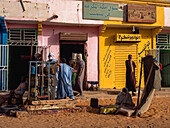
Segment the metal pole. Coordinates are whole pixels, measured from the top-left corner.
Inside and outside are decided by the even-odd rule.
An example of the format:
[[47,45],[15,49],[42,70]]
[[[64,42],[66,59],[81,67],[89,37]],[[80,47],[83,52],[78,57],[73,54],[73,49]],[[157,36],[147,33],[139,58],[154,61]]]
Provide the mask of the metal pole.
[[24,13],[25,9],[25,8],[22,0],[20,0],[21,5]]
[[42,69],[42,74],[40,75],[42,75],[41,88],[41,97],[43,93],[44,78],[43,72],[45,71],[43,71],[44,67],[44,63],[41,63]]
[[2,92],[4,89],[4,69],[2,69]]
[[35,71],[36,69],[35,78],[35,95],[34,100],[36,100],[36,92],[37,80],[37,61],[36,63],[36,67]]
[[50,70],[50,61],[48,64],[48,97],[49,95],[49,82]]
[[4,88],[4,46],[2,44],[2,92]]
[[1,53],[2,45],[0,45],[0,66],[2,66],[2,59],[1,61],[2,57],[1,59],[2,53],[1,55],[2,51]]
[[4,57],[5,55],[4,62],[5,60],[4,65],[5,67],[6,65],[6,58],[7,60],[6,55],[6,46],[4,44],[4,55],[5,53]]
[[56,66],[57,63],[54,63],[53,66],[54,72],[53,79],[52,92],[52,100],[55,100],[55,96],[56,84],[56,68],[57,64]]
[[31,77],[31,60],[29,63],[29,81],[28,94],[28,101],[30,101],[30,85],[31,79],[30,81]]
[[[0,64],[0,68],[2,68],[2,58],[3,60],[2,56],[1,58],[2,54],[1,55],[2,51],[1,53],[2,45],[0,45]],[[2,84],[3,86],[2,81],[3,81],[2,78],[3,78],[2,75],[2,69],[0,69],[0,81],[1,79],[0,83],[1,81],[0,85],[1,83],[1,88],[0,88],[2,91]]]
[[139,84],[138,93],[137,106],[139,105],[140,92],[141,85],[142,73],[142,68],[143,58],[141,58],[141,66],[140,77]]
[[7,91],[8,89],[8,70],[9,62],[8,64],[9,60],[8,62],[9,58],[9,46],[7,44]]
[[3,70],[1,70],[1,82],[2,80],[1,85],[2,87],[1,88],[3,91]]
[[31,39],[31,60],[32,60],[33,48],[33,36]]
[[6,54],[6,45],[4,45],[4,58],[5,56],[4,61],[4,86],[3,90],[5,90],[6,86],[6,59],[7,61]]

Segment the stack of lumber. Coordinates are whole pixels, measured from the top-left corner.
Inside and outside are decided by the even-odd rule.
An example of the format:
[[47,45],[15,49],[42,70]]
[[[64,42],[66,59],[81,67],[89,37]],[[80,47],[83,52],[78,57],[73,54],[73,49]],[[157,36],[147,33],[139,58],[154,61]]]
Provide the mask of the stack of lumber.
[[62,99],[58,100],[46,100],[32,101],[32,105],[29,105],[25,106],[25,109],[28,111],[45,110],[52,109],[58,109],[71,108],[75,108],[75,104],[73,100],[67,99]]

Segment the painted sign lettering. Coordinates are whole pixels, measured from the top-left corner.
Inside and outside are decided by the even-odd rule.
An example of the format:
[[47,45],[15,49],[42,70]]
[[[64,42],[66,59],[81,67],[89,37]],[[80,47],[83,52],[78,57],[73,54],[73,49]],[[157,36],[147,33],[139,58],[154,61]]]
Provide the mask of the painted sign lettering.
[[127,10],[127,22],[142,22],[155,23],[156,21],[156,7],[154,6],[144,5],[146,6],[142,5],[128,5],[127,8],[128,12]]
[[146,49],[147,48],[149,48],[150,42],[148,40],[147,44],[145,44],[142,50],[140,50],[142,51],[138,53],[139,57]]
[[121,41],[121,42],[124,41],[128,41],[137,42],[141,41],[141,35],[139,34],[116,34],[115,40],[116,42]]
[[[141,57],[141,54],[148,48],[149,50],[150,42],[148,40],[147,44],[145,44],[142,50],[138,53],[139,57]],[[141,60],[139,58],[139,63],[141,63]]]
[[105,20],[114,20],[123,21],[123,9],[124,5],[123,4],[119,4],[107,3],[97,2],[83,1],[83,19],[90,19]]

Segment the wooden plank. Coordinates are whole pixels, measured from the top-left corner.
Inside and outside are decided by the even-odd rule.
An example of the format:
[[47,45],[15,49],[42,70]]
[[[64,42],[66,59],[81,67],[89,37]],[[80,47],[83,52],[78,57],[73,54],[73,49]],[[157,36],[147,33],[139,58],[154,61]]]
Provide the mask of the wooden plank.
[[28,111],[42,110],[54,109],[58,109],[60,107],[56,106],[27,106],[26,109]]
[[58,100],[42,100],[36,101],[32,101],[32,105],[41,105],[54,104],[59,104],[67,102],[68,103],[69,102],[73,102],[73,100],[69,99],[62,99]]
[[25,106],[25,108],[27,111],[31,111],[42,110],[57,109],[66,108],[75,108],[75,104],[73,103],[69,104],[65,104],[53,105],[43,105],[35,106],[33,105]]

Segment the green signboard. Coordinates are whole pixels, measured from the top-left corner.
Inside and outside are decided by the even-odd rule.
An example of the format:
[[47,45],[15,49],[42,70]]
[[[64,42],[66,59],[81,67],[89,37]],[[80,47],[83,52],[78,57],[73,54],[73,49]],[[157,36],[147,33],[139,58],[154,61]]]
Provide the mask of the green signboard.
[[95,2],[83,1],[83,19],[89,19],[104,20],[112,20],[123,21],[123,6],[124,8],[123,4],[117,4],[109,3]]

